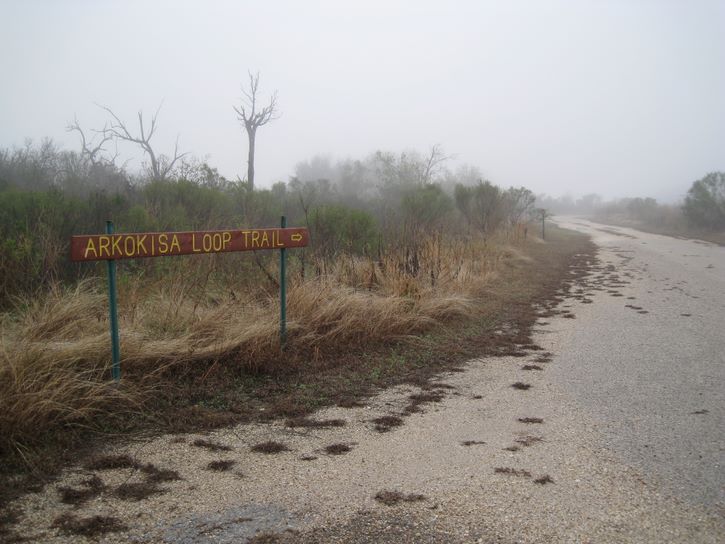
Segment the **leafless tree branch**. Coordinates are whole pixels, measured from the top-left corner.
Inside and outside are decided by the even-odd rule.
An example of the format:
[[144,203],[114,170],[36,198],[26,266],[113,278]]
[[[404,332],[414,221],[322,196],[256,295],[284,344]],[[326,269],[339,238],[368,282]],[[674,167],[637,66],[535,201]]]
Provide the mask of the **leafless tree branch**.
[[73,122],[68,124],[66,128],[66,132],[78,132],[81,142],[81,156],[89,161],[92,166],[100,164],[113,164],[117,156],[117,153],[109,159],[105,159],[100,155],[107,150],[103,146],[114,138],[106,132],[106,127],[100,131],[94,130],[95,134],[101,136],[100,141],[96,142],[96,135],[89,139],[80,125],[75,115]]
[[158,125],[157,120],[162,105],[159,106],[151,118],[150,126],[147,133],[144,123],[144,116],[141,110],[137,113],[139,128],[139,135],[132,134],[125,123],[107,106],[96,104],[112,117],[111,125],[104,129],[104,133],[114,140],[120,140],[130,142],[139,145],[150,160],[150,172],[154,179],[161,180],[166,179],[173,169],[174,165],[188,153],[179,153],[178,146],[178,135],[175,144],[173,157],[169,159],[164,155],[157,155],[151,144],[151,139],[154,135]]

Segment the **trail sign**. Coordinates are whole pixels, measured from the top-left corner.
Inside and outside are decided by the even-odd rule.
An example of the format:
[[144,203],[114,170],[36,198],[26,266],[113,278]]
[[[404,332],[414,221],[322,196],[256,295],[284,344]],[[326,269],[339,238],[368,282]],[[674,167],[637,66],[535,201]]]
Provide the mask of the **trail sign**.
[[112,260],[123,259],[226,252],[306,247],[310,239],[307,228],[268,228],[266,229],[251,229],[204,231],[168,232],[136,233],[96,235],[80,235],[71,237],[71,260],[76,261]]
[[71,261],[89,261],[106,260],[108,269],[109,305],[112,358],[112,376],[115,381],[120,381],[120,343],[118,327],[116,292],[116,260],[123,259],[245,251],[274,249],[280,251],[280,344],[283,348],[286,341],[286,249],[304,247],[310,242],[307,228],[286,228],[286,218],[281,216],[281,228],[251,229],[231,229],[227,230],[141,233],[114,233],[113,222],[106,221],[106,235],[77,235],[71,237]]

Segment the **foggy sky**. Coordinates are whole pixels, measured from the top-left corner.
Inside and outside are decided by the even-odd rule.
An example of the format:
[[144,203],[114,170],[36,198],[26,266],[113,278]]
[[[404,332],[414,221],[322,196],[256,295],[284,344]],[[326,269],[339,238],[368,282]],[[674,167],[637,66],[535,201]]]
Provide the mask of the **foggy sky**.
[[[3,24],[0,33],[0,148],[23,144],[24,139],[50,137],[74,150],[78,140],[63,129],[75,114],[83,127],[100,129],[106,116],[94,103],[108,105],[131,124],[139,108],[150,115],[163,100],[156,148],[169,153],[178,134],[181,148],[206,158],[228,178],[246,174],[246,138],[231,106],[239,102],[247,70],[260,71],[263,94],[278,90],[281,119],[259,130],[257,140],[257,185],[265,186],[293,175],[295,164],[321,153],[337,158],[361,158],[378,149],[425,151],[437,143],[456,158],[451,167],[463,162],[479,166],[486,177],[501,186],[524,185],[538,193],[579,195],[595,191],[605,196],[653,196],[665,201],[683,196],[691,182],[714,170],[725,170],[725,1],[604,0],[465,2],[392,1],[235,1],[0,1]],[[123,148],[122,160],[141,156],[137,148]]]

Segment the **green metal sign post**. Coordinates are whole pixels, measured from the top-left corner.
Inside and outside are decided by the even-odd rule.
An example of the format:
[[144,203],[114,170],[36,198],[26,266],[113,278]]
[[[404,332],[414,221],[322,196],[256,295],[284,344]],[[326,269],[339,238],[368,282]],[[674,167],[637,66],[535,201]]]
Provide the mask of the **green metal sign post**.
[[[280,250],[280,342],[281,348],[284,348],[286,341],[286,262],[286,250],[283,246]],[[286,228],[286,216],[281,216],[281,228]]]
[[[112,352],[112,376],[114,381],[120,382],[120,346],[118,320],[117,305],[116,282],[116,263],[114,259],[107,259],[108,276],[109,298],[110,325]],[[106,234],[111,236],[114,232],[113,221],[106,221]]]

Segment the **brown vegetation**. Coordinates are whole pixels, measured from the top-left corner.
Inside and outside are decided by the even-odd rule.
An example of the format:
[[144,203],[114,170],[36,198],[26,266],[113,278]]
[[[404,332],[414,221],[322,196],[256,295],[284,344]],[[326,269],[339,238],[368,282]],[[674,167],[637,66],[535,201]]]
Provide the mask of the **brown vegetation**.
[[[429,275],[407,276],[390,264],[372,263],[376,281],[369,283],[370,261],[350,259],[329,270],[327,276],[296,280],[290,291],[290,338],[284,353],[279,351],[275,300],[260,292],[245,298],[237,291],[224,291],[222,287],[174,274],[165,284],[133,282],[121,286],[122,378],[120,388],[108,382],[108,340],[105,299],[98,286],[88,282],[72,290],[55,289],[48,296],[25,302],[18,312],[3,319],[1,331],[5,351],[0,354],[0,453],[16,468],[26,460],[36,465],[41,453],[47,471],[60,452],[43,445],[63,444],[70,451],[78,448],[78,438],[101,426],[112,431],[153,427],[169,432],[197,432],[236,422],[288,417],[294,426],[313,410],[331,404],[357,405],[378,387],[403,383],[420,385],[474,356],[503,353],[517,345],[531,344],[527,334],[538,315],[532,304],[548,300],[560,286],[566,270],[584,270],[591,256],[589,243],[582,237],[550,229],[547,243],[518,240],[516,249],[506,245],[506,239],[488,240],[485,245],[451,246],[447,249],[432,243],[431,260],[434,266],[439,246],[443,270],[434,288]],[[413,396],[405,412],[413,413],[426,403],[442,401],[445,392],[433,389]],[[194,445],[224,452],[227,447],[199,438]],[[120,463],[131,468],[135,462],[131,459]]]
[[285,444],[279,442],[273,441],[268,441],[266,442],[260,443],[252,447],[251,451],[259,453],[271,454],[282,453],[280,452],[291,451]]
[[425,501],[426,497],[421,494],[404,494],[398,491],[383,490],[377,493],[374,498],[379,502],[387,506],[392,506],[402,502],[409,502],[407,503]]

